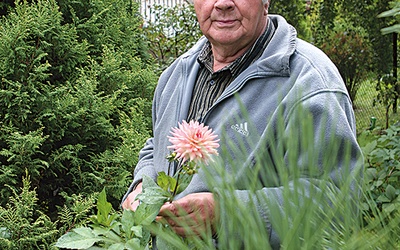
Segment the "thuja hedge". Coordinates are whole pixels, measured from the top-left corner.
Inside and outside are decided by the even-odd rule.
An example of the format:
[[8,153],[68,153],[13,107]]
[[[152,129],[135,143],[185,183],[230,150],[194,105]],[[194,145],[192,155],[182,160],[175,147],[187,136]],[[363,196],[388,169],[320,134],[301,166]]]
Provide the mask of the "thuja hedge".
[[116,0],[59,1],[51,0],[23,1],[15,0],[15,8],[10,8],[0,21],[0,194],[0,206],[5,207],[9,202],[9,197],[22,186],[21,179],[26,175],[30,176],[31,187],[38,193],[38,209],[52,218],[56,217],[58,208],[62,206],[67,198],[77,194],[88,195],[101,191],[105,186],[114,206],[117,206],[131,179],[131,174],[137,159],[138,151],[151,131],[150,122],[151,98],[157,78],[150,66],[141,29],[142,21],[138,13],[138,8],[134,1]]

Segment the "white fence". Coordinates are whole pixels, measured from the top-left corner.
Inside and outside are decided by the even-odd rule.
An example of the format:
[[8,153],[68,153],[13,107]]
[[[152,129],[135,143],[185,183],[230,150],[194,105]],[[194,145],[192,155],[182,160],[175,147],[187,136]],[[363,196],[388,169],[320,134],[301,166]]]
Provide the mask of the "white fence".
[[142,15],[146,20],[150,20],[152,16],[151,9],[152,6],[155,5],[159,5],[167,7],[173,7],[176,5],[183,4],[187,4],[188,2],[187,0],[135,0],[139,2],[140,1],[140,12]]

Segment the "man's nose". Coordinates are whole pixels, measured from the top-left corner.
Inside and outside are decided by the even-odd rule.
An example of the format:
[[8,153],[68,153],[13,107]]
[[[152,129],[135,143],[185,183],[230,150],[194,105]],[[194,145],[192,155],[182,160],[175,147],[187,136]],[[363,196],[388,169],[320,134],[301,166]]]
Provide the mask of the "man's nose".
[[235,5],[234,0],[216,0],[215,5],[214,4],[215,8],[216,8],[220,10],[227,11],[225,10],[230,10],[234,9]]

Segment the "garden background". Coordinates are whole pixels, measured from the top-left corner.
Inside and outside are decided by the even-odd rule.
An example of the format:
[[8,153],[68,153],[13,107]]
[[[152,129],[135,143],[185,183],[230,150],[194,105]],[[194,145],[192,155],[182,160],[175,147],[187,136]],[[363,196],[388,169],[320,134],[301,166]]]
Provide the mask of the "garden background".
[[[200,36],[192,7],[188,5],[171,7],[152,6],[152,20],[144,19],[139,10],[139,3],[135,1],[109,0],[43,0],[33,1],[7,0],[0,3],[0,186],[0,249],[57,249],[54,244],[60,236],[75,227],[86,223],[89,216],[96,213],[96,199],[104,187],[107,191],[107,198],[115,211],[119,210],[119,202],[130,183],[140,148],[151,133],[151,100],[158,76],[174,59],[190,47]],[[359,140],[365,151],[365,201],[363,205],[363,222],[372,238],[381,238],[374,243],[383,249],[400,247],[399,211],[400,205],[400,131],[398,63],[399,1],[375,0],[360,1],[326,0],[305,1],[301,0],[280,1],[271,0],[270,13],[282,14],[297,28],[300,37],[318,46],[330,56],[341,72],[354,104]]]

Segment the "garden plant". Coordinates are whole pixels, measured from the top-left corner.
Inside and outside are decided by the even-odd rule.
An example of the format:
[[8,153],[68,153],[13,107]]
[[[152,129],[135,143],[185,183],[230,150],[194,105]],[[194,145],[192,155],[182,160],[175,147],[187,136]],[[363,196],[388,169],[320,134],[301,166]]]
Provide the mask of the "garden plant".
[[[138,153],[144,142],[151,134],[151,102],[158,75],[174,58],[186,50],[199,37],[195,17],[189,8],[180,6],[170,9],[159,6],[154,8],[155,17],[163,15],[164,22],[148,22],[140,15],[138,2],[121,0],[8,0],[0,2],[0,249],[146,249],[151,249],[152,236],[157,236],[158,243],[171,249],[215,249],[210,234],[183,240],[154,219],[161,204],[170,200],[196,172],[193,165],[186,166],[179,177],[171,178],[161,172],[158,182],[145,179],[145,191],[138,211],[121,211],[120,202],[130,183]],[[275,220],[271,221],[281,240],[283,249],[400,249],[400,118],[387,108],[396,103],[398,80],[393,74],[392,39],[380,31],[398,33],[398,1],[351,1],[317,0],[307,7],[305,1],[295,0],[287,8],[287,1],[272,0],[271,12],[286,14],[304,37],[332,54],[347,72],[340,72],[350,78],[348,88],[357,102],[364,96],[356,94],[366,81],[373,81],[376,103],[385,105],[382,114],[386,113],[371,130],[360,127],[358,139],[364,151],[363,181],[346,178],[343,190],[336,192],[328,184],[324,190],[311,190],[310,199],[300,202],[297,194],[290,191],[289,183],[302,192],[305,187],[296,178],[300,174],[292,163],[287,169],[282,162],[276,163],[280,176],[275,176],[283,185],[286,195],[283,204],[277,204],[263,196]],[[228,208],[230,219],[227,227],[216,229],[220,239],[218,249],[241,249],[244,243],[248,249],[257,249],[261,246],[268,246],[268,235],[257,214],[228,194],[237,188],[232,178],[222,182],[215,176],[229,176],[218,167],[220,158],[214,154],[206,178],[212,187],[228,191],[220,193],[219,205]],[[300,137],[290,137],[276,148],[275,155],[279,158],[282,146],[289,147],[306,146],[313,130],[305,123],[304,132]],[[254,172],[244,173],[255,194],[259,183],[253,181],[257,171],[263,171],[263,162],[261,158]],[[361,191],[359,197],[350,196],[356,182]],[[338,52],[336,40],[342,41],[346,51]],[[356,110],[357,119],[371,120]],[[326,201],[323,211],[315,204]],[[359,214],[353,214],[354,204],[358,204]],[[234,234],[240,234],[243,241],[238,241]],[[278,213],[280,205],[284,207],[284,213]],[[235,153],[240,157],[241,151],[239,147]],[[176,154],[168,159],[175,162]],[[328,176],[324,176],[323,181],[329,182]],[[330,145],[334,151],[338,145]],[[335,160],[327,157],[326,162]]]

